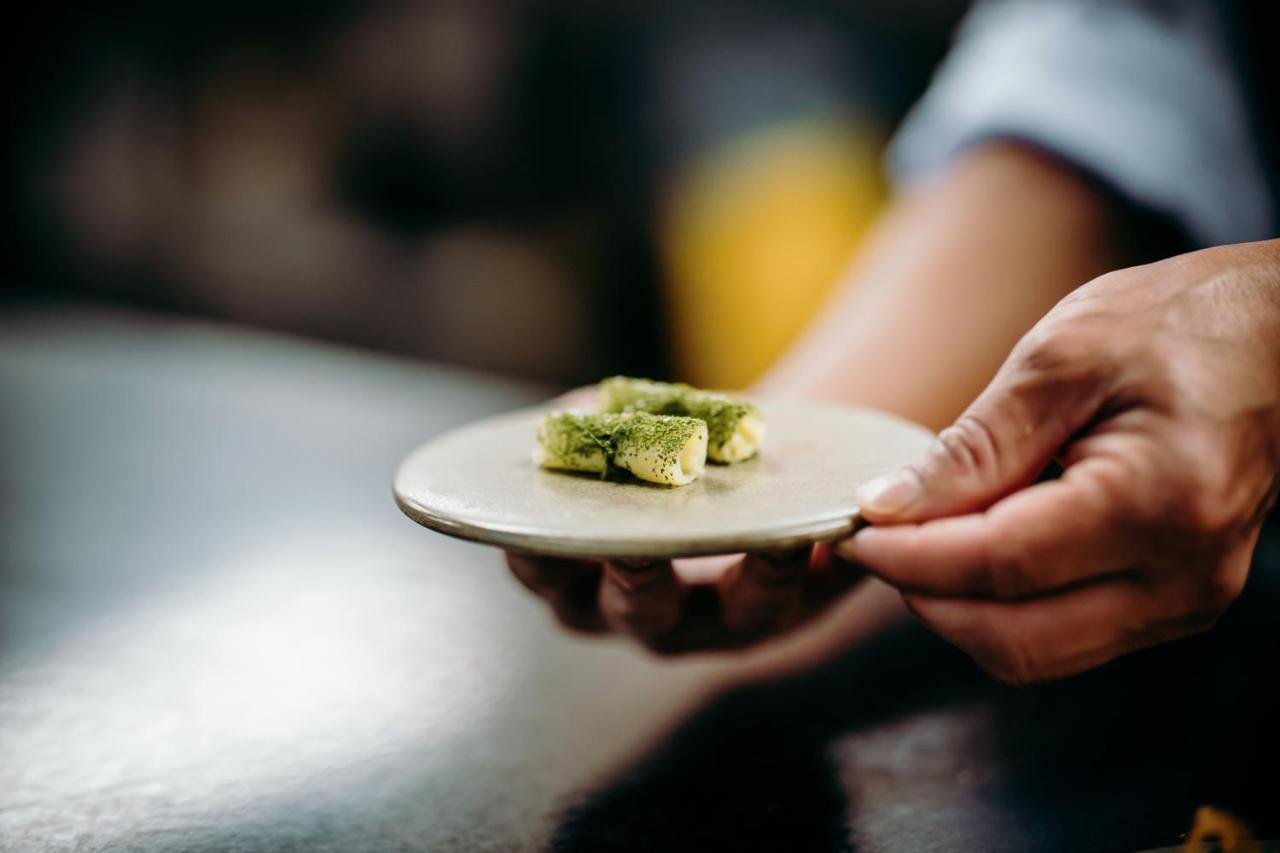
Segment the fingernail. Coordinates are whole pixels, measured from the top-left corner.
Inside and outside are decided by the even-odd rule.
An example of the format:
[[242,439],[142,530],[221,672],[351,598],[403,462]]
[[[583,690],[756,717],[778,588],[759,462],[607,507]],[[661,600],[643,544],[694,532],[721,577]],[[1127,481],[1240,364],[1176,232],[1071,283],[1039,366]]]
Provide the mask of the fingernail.
[[900,513],[914,503],[920,496],[922,487],[919,476],[910,468],[878,477],[863,485],[855,494],[860,509],[880,515],[892,515]]

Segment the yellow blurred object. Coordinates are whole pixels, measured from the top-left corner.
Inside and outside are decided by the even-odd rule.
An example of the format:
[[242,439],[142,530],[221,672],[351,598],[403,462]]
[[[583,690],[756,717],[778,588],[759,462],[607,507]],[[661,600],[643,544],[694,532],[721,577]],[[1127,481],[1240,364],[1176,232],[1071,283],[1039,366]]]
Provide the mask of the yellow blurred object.
[[667,299],[678,371],[683,380],[701,386],[735,389],[753,382],[806,326],[839,279],[861,237],[884,199],[877,144],[854,123],[828,120],[773,126],[735,139],[688,164],[675,179],[666,198],[660,235],[666,268]]
[[1196,813],[1194,823],[1183,848],[1186,853],[1195,853],[1203,849],[1203,845],[1213,842],[1222,853],[1260,853],[1261,849],[1247,828],[1235,818],[1223,812],[1208,806],[1201,806]]

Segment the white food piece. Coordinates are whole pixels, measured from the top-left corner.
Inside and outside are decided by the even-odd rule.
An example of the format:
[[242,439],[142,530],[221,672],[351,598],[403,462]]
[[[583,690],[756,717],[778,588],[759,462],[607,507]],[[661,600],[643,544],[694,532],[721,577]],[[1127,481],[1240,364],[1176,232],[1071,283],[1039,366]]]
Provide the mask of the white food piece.
[[707,428],[705,423],[697,420],[696,424],[690,425],[685,443],[676,454],[665,453],[659,448],[628,440],[625,435],[620,438],[613,460],[615,465],[628,471],[642,480],[676,486],[688,485],[704,474],[707,455]]
[[688,485],[704,474],[707,455],[708,431],[705,422],[692,418],[654,415],[638,412],[594,414],[556,412],[546,416],[539,425],[532,453],[533,462],[543,468],[605,475],[611,465],[646,481],[673,486]]
[[764,420],[758,414],[750,413],[742,417],[730,439],[717,447],[710,448],[709,452],[713,461],[729,464],[744,461],[756,455],[764,442],[766,434],[766,426]]

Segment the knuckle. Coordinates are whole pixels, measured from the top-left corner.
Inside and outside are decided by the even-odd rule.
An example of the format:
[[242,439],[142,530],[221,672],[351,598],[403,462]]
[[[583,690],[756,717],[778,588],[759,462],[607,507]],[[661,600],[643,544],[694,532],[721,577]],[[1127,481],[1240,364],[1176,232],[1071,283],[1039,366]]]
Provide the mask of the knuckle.
[[1059,310],[1048,315],[1027,332],[1015,347],[1012,362],[1021,372],[1029,377],[1053,376],[1076,365],[1084,356],[1093,350],[1086,322],[1081,322],[1077,312]]
[[981,416],[968,411],[951,425],[939,433],[930,467],[941,467],[969,472],[980,475],[993,473],[999,458],[995,435],[991,427]]
[[1015,348],[1012,361],[1015,377],[1024,381],[1037,381],[1046,376],[1054,375],[1071,362],[1070,347],[1071,336],[1061,321],[1053,322],[1044,321],[1036,326],[1023,337]]
[[1153,473],[1165,483],[1175,520],[1202,545],[1223,547],[1258,525],[1269,507],[1274,483],[1258,460],[1268,455],[1269,430],[1258,429],[1256,421],[1236,422],[1229,418],[1184,411],[1175,424],[1166,442],[1166,452],[1153,466]]
[[1220,566],[1202,576],[1197,588],[1198,611],[1216,616],[1230,607],[1243,592],[1245,577],[1243,572],[1233,571],[1227,566]]
[[1242,514],[1232,494],[1231,484],[1217,470],[1213,460],[1202,454],[1197,457],[1188,453],[1184,458],[1168,463],[1169,488],[1165,491],[1166,501],[1153,501],[1157,517],[1167,512],[1167,517],[1185,537],[1184,541],[1189,545],[1208,546],[1229,538],[1239,525]]
[[1204,490],[1195,489],[1185,502],[1184,526],[1199,538],[1213,540],[1228,534],[1235,526],[1235,514],[1229,506],[1217,497]]
[[1058,316],[1051,315],[1040,322],[1019,341],[1010,358],[1008,379],[1014,389],[1025,395],[1053,393],[1070,386],[1092,383],[1104,374],[1108,353],[1114,344],[1111,335],[1103,336],[1094,327],[1098,325],[1087,315],[1076,312],[1060,312]]
[[1211,542],[1222,542],[1234,537],[1240,530],[1254,520],[1259,501],[1247,477],[1242,477],[1238,467],[1221,458],[1219,453],[1200,454],[1200,459],[1188,460],[1187,467],[1193,473],[1185,489],[1187,516],[1192,532]]

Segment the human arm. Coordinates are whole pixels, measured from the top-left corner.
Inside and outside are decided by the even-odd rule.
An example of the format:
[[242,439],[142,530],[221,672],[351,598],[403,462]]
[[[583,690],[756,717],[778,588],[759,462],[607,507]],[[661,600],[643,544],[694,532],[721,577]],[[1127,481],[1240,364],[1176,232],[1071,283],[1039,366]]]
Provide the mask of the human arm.
[[1137,256],[1142,251],[1140,230],[1131,214],[1080,173],[1027,146],[1011,141],[996,141],[961,157],[941,178],[901,194],[878,223],[837,291],[811,328],[757,385],[760,392],[801,395],[885,409],[938,430],[951,422],[984,387],[1019,337],[1059,300],[1078,285]]

